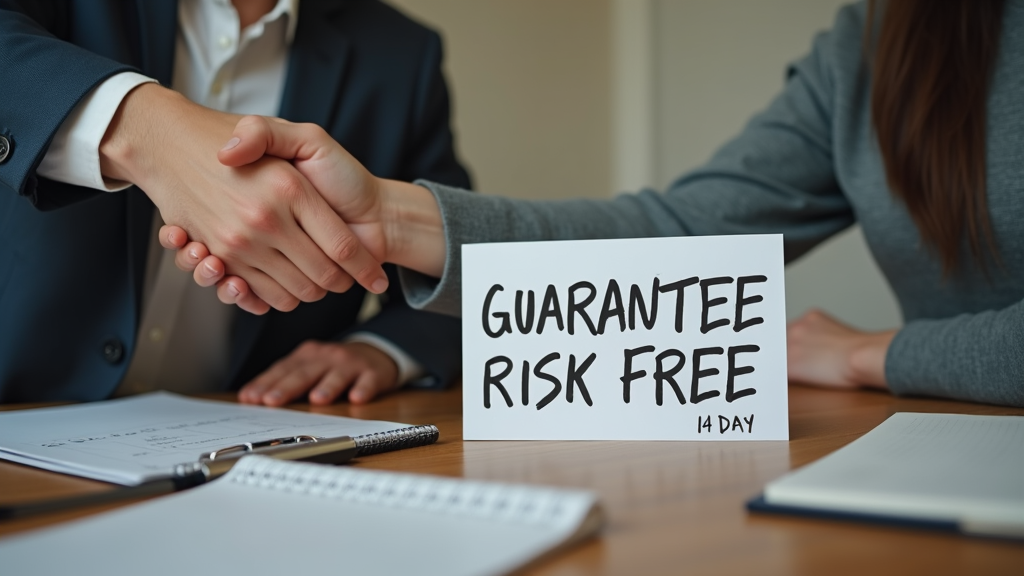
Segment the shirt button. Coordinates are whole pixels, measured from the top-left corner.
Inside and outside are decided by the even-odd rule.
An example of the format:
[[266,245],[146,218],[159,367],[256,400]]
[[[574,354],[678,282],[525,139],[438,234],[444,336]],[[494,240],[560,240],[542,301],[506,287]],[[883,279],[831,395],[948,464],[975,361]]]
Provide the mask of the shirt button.
[[164,335],[162,330],[158,328],[152,328],[149,333],[149,337],[152,342],[159,342],[163,339],[163,335]]
[[6,136],[0,135],[0,164],[4,163],[7,159],[9,155],[11,148],[10,141]]
[[225,35],[220,37],[218,42],[220,47],[225,49],[229,48],[232,44],[232,39],[228,36]]
[[123,359],[125,350],[124,345],[119,339],[114,338],[104,342],[102,349],[103,358],[110,364],[118,364]]
[[222,91],[223,87],[221,81],[219,80],[215,80],[211,87],[211,94],[215,96],[219,96]]

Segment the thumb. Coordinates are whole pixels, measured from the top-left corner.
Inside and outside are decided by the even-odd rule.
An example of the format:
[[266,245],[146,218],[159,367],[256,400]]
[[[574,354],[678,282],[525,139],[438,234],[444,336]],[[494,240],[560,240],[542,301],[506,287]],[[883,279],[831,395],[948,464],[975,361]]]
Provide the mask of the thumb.
[[312,158],[317,152],[335,142],[326,132],[315,124],[296,124],[281,119],[250,115],[244,117],[237,123],[232,137],[218,153],[218,160],[226,166],[237,167],[252,163],[265,155],[269,155],[288,160],[306,160]]

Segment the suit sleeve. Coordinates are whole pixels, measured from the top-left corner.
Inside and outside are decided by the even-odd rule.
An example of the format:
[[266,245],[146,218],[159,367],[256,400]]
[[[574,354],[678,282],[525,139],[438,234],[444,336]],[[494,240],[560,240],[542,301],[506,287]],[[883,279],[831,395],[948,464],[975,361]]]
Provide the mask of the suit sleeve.
[[[461,188],[470,188],[470,176],[457,159],[450,122],[450,110],[448,90],[441,71],[442,50],[440,37],[431,31],[424,52],[418,80],[415,104],[415,127],[404,157],[403,179],[412,180],[423,178]],[[449,316],[414,310],[406,302],[395,268],[388,265],[387,270],[391,283],[389,290],[383,299],[381,312],[353,331],[370,331],[388,340],[403,350],[423,367],[426,374],[419,382],[425,387],[444,387],[454,382],[461,372],[461,321]]]
[[0,131],[11,143],[11,151],[5,162],[0,165],[0,192],[26,196],[40,210],[52,209],[91,197],[89,191],[77,187],[72,194],[69,186],[41,186],[36,172],[53,137],[67,116],[90,91],[108,77],[133,68],[82,49],[59,38],[68,16],[63,4],[47,2],[27,2],[23,4],[9,0],[0,0],[0,78],[4,79],[4,104],[0,109]]

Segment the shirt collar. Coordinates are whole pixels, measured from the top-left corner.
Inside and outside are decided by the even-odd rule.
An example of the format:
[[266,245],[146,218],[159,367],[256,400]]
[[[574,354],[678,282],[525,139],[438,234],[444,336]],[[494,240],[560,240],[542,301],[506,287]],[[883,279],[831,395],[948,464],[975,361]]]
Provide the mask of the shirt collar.
[[269,22],[275,20],[283,15],[287,17],[286,30],[286,37],[285,35],[286,44],[291,45],[294,38],[298,18],[299,0],[279,0],[275,6],[262,20]]
[[[286,33],[285,40],[287,45],[291,45],[294,38],[298,18],[299,0],[278,0],[273,8],[257,22],[263,24],[272,22],[283,16],[286,16]],[[231,6],[231,0],[213,0],[217,3],[227,6]]]

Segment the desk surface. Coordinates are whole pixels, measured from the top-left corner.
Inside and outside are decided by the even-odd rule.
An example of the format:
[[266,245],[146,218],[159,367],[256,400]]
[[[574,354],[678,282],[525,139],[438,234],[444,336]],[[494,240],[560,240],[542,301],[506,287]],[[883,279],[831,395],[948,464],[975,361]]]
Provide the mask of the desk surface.
[[[337,405],[325,408],[295,407],[302,410],[364,418],[437,425],[441,434],[437,445],[363,458],[357,466],[484,479],[589,488],[599,493],[609,519],[601,537],[534,565],[531,574],[908,574],[1024,574],[1024,544],[965,538],[953,535],[816,520],[747,514],[743,502],[760,491],[768,481],[846,445],[898,411],[1023,415],[1024,410],[937,400],[895,398],[884,393],[831,391],[794,387],[790,391],[790,442],[462,442],[461,390],[441,392],[407,391],[365,406]],[[110,485],[0,462],[0,499],[6,502],[63,496],[110,489]],[[108,506],[0,524],[0,537],[115,507]]]

